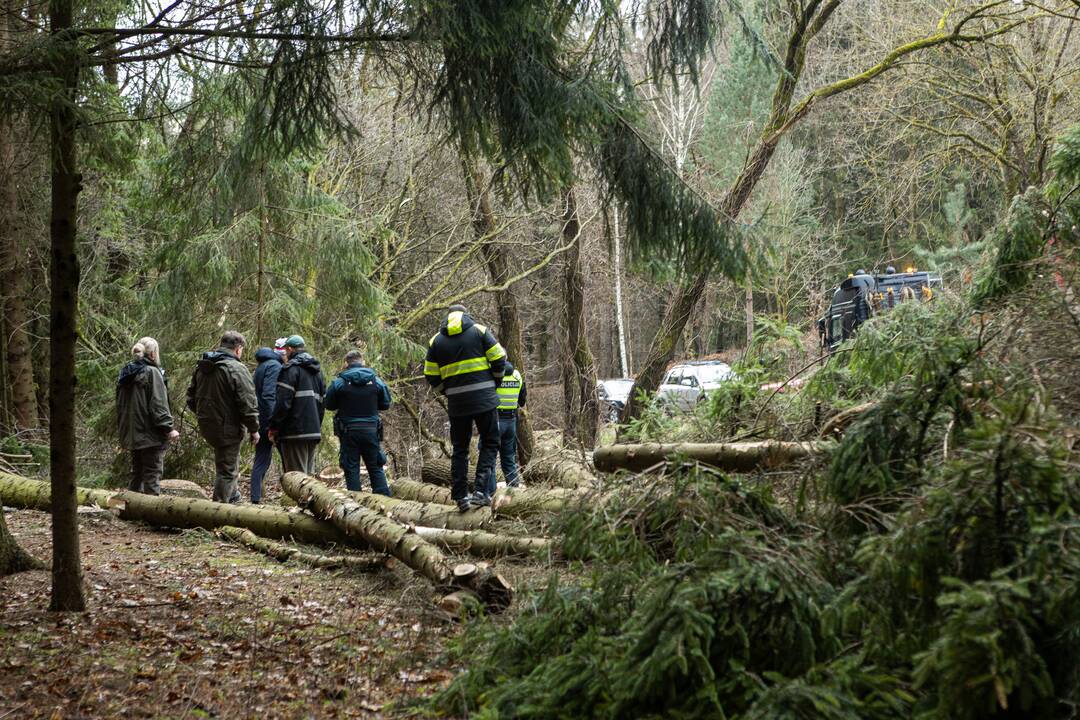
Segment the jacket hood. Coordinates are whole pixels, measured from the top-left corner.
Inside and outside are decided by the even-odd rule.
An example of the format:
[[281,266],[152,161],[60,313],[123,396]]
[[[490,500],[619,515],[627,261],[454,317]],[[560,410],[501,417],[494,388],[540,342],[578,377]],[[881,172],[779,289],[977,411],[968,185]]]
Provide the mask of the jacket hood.
[[460,334],[475,324],[474,320],[468,313],[454,312],[448,315],[441,326],[440,331],[443,335],[451,336]]
[[271,348],[267,347],[261,347],[256,350],[255,358],[259,363],[267,361],[274,360],[280,363],[282,360],[280,356]]
[[212,351],[204,352],[197,364],[198,369],[204,373],[212,371],[215,366],[224,364],[230,361],[238,361],[235,355],[223,349]]
[[128,363],[121,369],[116,386],[122,386],[131,382],[147,367],[157,367],[145,359],[139,359]]
[[337,375],[344,381],[356,385],[364,385],[375,381],[376,375],[372,369],[359,365],[352,365]]
[[320,372],[320,364],[318,360],[306,352],[302,352],[293,356],[287,364],[298,366],[313,374]]

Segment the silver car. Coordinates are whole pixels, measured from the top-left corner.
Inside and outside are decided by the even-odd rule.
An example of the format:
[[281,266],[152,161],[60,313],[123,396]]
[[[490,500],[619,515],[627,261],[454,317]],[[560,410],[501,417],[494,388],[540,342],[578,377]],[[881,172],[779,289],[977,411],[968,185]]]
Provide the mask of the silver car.
[[732,377],[731,367],[725,363],[717,361],[699,361],[680,364],[668,370],[657,392],[657,400],[669,408],[685,411],[691,411],[701,402],[705,400],[708,393],[716,389],[725,381]]

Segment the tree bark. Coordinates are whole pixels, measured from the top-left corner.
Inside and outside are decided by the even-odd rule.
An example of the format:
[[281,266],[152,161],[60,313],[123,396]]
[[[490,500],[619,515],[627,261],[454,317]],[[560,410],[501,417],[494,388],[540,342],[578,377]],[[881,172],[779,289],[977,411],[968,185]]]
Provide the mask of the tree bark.
[[618,205],[616,203],[613,208],[612,242],[616,324],[618,343],[618,355],[621,377],[626,378],[630,377],[630,373],[624,317],[622,290],[622,260]]
[[[582,491],[566,488],[544,489],[538,488],[504,488],[497,492],[493,501],[494,515],[519,518],[558,513],[586,496]],[[395,479],[390,483],[395,496],[404,499],[447,506],[452,504],[450,488],[404,479]]]
[[0,493],[0,577],[23,571],[44,569],[44,565],[21,548],[9,531],[6,524],[6,520],[2,511],[3,503],[2,493]]
[[552,547],[551,539],[545,538],[499,535],[481,531],[461,531],[437,528],[415,527],[415,534],[429,543],[454,551],[463,552],[482,557],[499,557],[513,555],[530,555],[550,551]]
[[[504,249],[493,238],[497,228],[490,192],[477,167],[469,160],[462,156],[462,165],[467,197],[470,204],[475,237],[482,242],[481,248],[492,284],[501,287],[511,278],[510,266]],[[525,363],[523,328],[516,294],[513,287],[507,287],[494,293],[499,319],[498,339],[503,346],[511,363],[528,379]],[[519,463],[524,466],[531,460],[534,448],[534,437],[527,413],[519,412],[517,454]]]
[[392,555],[437,586],[448,586],[452,580],[452,566],[441,552],[399,523],[364,507],[315,479],[296,472],[289,472],[282,479],[282,486],[285,492],[302,506],[328,521],[350,537],[356,537],[378,550]]
[[[26,302],[28,295],[28,275],[24,251],[20,238],[19,207],[18,202],[19,154],[16,149],[18,137],[25,137],[23,116],[11,112],[0,117],[0,280],[3,296],[4,327],[5,375],[0,381],[7,383],[11,414],[15,431],[40,427],[31,352],[30,335],[27,331],[29,321]],[[9,0],[0,5],[0,54],[10,49],[14,42],[16,29],[13,18],[16,11],[15,4]]]
[[452,502],[438,504],[402,498],[393,498],[371,493],[359,492],[350,492],[348,496],[364,507],[405,525],[416,525],[461,530],[472,530],[490,527],[493,519],[490,508],[478,508],[465,513],[459,512]]
[[[48,483],[7,473],[0,472],[0,495],[9,506],[14,507],[47,511],[51,510],[51,489]],[[86,488],[76,488],[76,501],[79,506],[90,506],[107,507],[113,492]]]
[[582,234],[574,190],[570,188],[564,195],[565,206],[562,233],[564,245],[572,245],[565,256],[564,287],[566,306],[566,357],[563,364],[564,403],[566,415],[567,436],[576,438],[586,449],[595,446],[598,423],[598,404],[596,394],[597,377],[594,360],[586,333],[584,319],[584,280],[581,265]]
[[758,442],[710,444],[699,443],[615,445],[598,448],[594,453],[594,463],[599,471],[608,472],[624,469],[639,472],[664,464],[686,459],[715,467],[724,471],[741,473],[787,466],[824,454],[833,444],[825,442],[804,442],[762,441]]
[[[584,465],[572,460],[558,458],[554,459],[538,459],[522,470],[522,478],[527,483],[546,484],[566,488],[590,488],[595,484],[596,478]],[[438,458],[426,460],[421,469],[421,482],[447,487],[451,486],[451,464],[449,460]],[[501,471],[497,471],[497,477],[502,480]],[[474,468],[470,468],[470,472],[474,472]]]
[[222,526],[216,531],[219,536],[283,562],[292,560],[322,569],[346,568],[367,571],[386,569],[392,566],[392,557],[372,555],[363,556],[355,555],[324,555],[305,552],[297,548],[260,537],[248,529],[234,526]]
[[49,4],[51,34],[58,40],[53,74],[61,87],[51,106],[51,213],[49,410],[50,414],[50,463],[53,549],[51,611],[85,611],[76,499],[75,371],[78,301],[80,272],[76,243],[78,194],[81,190],[81,176],[77,169],[76,133],[77,127],[76,107],[79,69],[77,39],[70,31],[73,23],[73,0],[53,0]]

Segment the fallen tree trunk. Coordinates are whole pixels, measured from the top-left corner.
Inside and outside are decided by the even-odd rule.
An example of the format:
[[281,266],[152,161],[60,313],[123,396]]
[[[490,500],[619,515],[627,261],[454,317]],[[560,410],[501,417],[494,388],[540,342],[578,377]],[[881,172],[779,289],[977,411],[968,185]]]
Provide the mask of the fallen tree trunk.
[[[0,472],[0,496],[9,507],[47,511],[51,510],[51,488],[49,483],[6,473]],[[76,501],[77,505],[107,507],[108,501],[115,493],[111,491],[76,487]]]
[[448,488],[433,488],[446,491],[448,502],[444,504],[391,497],[365,492],[349,492],[348,496],[368,509],[380,513],[405,525],[416,525],[459,530],[474,530],[490,526],[493,520],[491,508],[477,508],[464,513],[459,512],[456,507],[450,505]]
[[339,544],[368,549],[370,545],[343,532],[332,524],[303,513],[263,506],[235,505],[191,498],[155,496],[126,491],[115,495],[108,502],[121,519],[142,521],[159,526],[182,528],[201,528],[212,530],[225,526],[237,526],[247,529],[260,536],[272,539],[290,539],[307,544]]
[[[281,482],[285,492],[302,506],[332,523],[348,535],[358,537],[375,548],[392,555],[440,588],[463,585],[476,592],[487,607],[499,610],[509,605],[510,590],[503,580],[494,573],[480,573],[463,580],[455,578],[453,568],[440,550],[418,533],[379,513],[363,506],[345,493],[331,489],[316,479],[297,472],[284,474]],[[462,532],[447,530],[436,530],[440,532]]]
[[45,565],[24,550],[16,541],[9,531],[2,510],[3,495],[0,493],[0,577],[28,570],[37,570],[44,569]]
[[[538,459],[522,471],[522,480],[527,484],[544,484],[568,488],[587,488],[594,487],[596,478],[587,467],[576,461],[565,459]],[[449,460],[438,458],[425,461],[421,469],[421,480],[426,483],[447,487],[452,485],[451,464]],[[475,478],[475,466],[470,466],[468,478]],[[497,479],[502,482],[506,480],[499,469]]]
[[529,555],[549,551],[552,547],[551,539],[546,538],[500,535],[482,531],[461,531],[417,526],[413,529],[416,535],[431,543],[451,550],[465,552],[482,557],[497,557],[511,555]]
[[[559,512],[569,505],[584,497],[584,493],[580,490],[564,488],[547,489],[535,488],[506,488],[498,490],[492,504],[495,516],[518,517],[526,517]],[[448,488],[406,479],[395,479],[390,483],[395,496],[405,499],[422,502],[449,505],[453,502]],[[430,523],[416,523],[426,525]]]
[[660,464],[673,461],[677,458],[685,458],[731,472],[745,472],[783,467],[823,453],[833,444],[819,441],[809,442],[760,441],[756,442],[709,444],[691,443],[669,444],[636,444],[614,445],[595,449],[593,457],[595,466],[602,472],[612,472],[620,469],[643,471]]
[[394,560],[388,556],[324,555],[305,552],[295,547],[260,537],[248,529],[234,526],[222,526],[216,531],[219,536],[283,562],[294,560],[317,568],[326,569],[346,568],[368,571],[392,568]]
[[834,415],[823,425],[819,433],[819,438],[831,438],[835,436],[841,436],[849,426],[863,414],[877,405],[877,402],[867,402],[845,409]]

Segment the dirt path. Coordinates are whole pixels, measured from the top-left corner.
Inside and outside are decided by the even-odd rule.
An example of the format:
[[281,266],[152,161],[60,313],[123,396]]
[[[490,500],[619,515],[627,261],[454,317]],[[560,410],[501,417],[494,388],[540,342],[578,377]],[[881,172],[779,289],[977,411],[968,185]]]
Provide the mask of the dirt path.
[[[206,532],[167,533],[117,520],[106,514],[86,515],[81,522],[89,611],[79,616],[47,613],[49,572],[31,572],[0,579],[0,718],[323,718],[388,716],[387,704],[429,693],[453,676],[441,653],[459,627],[434,612],[430,589],[401,567],[369,573],[331,572],[281,564],[219,540]],[[49,522],[46,513],[22,511],[7,514],[8,524],[25,549],[46,561],[49,555]]]

